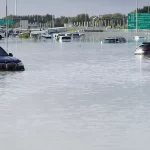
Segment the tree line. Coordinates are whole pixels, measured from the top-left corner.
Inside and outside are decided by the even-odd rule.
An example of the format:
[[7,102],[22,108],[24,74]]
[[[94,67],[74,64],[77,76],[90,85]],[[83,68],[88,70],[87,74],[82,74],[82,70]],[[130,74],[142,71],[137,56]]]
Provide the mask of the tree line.
[[[17,22],[21,20],[28,20],[29,23],[34,24],[32,23],[42,24],[46,24],[46,23],[50,24],[54,23],[54,26],[56,27],[60,26],[58,27],[64,26],[64,24],[72,23],[72,24],[76,23],[80,23],[83,24],[85,22],[93,22],[93,18],[95,22],[101,21],[106,22],[108,20],[120,20],[122,25],[124,22],[127,23],[127,15],[119,13],[111,14],[100,15],[90,16],[88,14],[84,13],[82,14],[78,14],[77,16],[71,17],[62,16],[60,17],[56,17],[52,14],[40,15],[29,15],[19,16],[9,15],[8,18],[14,20],[14,22]],[[150,13],[150,6],[146,6],[142,8],[140,8],[138,9],[138,13]],[[135,13],[135,9],[134,11],[131,13]]]

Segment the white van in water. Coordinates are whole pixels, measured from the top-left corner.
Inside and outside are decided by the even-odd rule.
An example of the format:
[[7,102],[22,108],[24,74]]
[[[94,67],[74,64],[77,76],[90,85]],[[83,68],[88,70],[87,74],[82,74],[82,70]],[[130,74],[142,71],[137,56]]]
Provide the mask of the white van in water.
[[71,37],[69,36],[60,36],[59,39],[60,42],[71,42]]

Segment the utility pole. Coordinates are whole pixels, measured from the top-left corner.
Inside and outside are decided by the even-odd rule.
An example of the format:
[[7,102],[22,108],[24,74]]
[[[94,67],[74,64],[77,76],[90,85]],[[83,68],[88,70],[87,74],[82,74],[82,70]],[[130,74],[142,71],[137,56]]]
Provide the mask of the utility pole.
[[136,34],[137,36],[138,28],[138,0],[136,0]]

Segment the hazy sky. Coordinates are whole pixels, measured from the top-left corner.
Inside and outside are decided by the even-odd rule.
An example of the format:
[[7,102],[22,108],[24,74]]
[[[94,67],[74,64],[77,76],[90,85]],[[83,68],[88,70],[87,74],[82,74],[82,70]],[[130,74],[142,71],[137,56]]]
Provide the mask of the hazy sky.
[[[20,15],[26,15],[39,14],[44,15],[48,13],[51,14],[55,14],[55,16],[63,16],[61,15],[70,16],[74,16],[80,13],[87,13],[91,15],[102,15],[108,13],[117,13],[115,12],[123,13],[127,14],[127,13],[132,11],[135,10],[136,4],[136,0],[17,0],[18,2],[17,11],[19,16]],[[15,10],[15,0],[7,0],[8,2],[8,14],[14,14]],[[5,15],[5,4],[6,0],[0,0],[0,17],[6,16]],[[150,5],[150,0],[138,0],[139,2],[139,7],[141,8],[146,5]]]

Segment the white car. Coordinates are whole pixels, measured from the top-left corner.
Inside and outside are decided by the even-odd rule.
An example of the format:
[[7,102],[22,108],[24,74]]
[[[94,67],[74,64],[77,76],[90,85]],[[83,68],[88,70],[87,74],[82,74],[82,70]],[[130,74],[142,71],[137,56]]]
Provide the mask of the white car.
[[141,41],[146,40],[146,37],[142,36],[135,36],[134,35],[133,40],[137,41]]
[[71,37],[69,36],[60,36],[59,39],[60,42],[71,42]]
[[5,37],[5,33],[3,29],[0,29],[0,40]]

